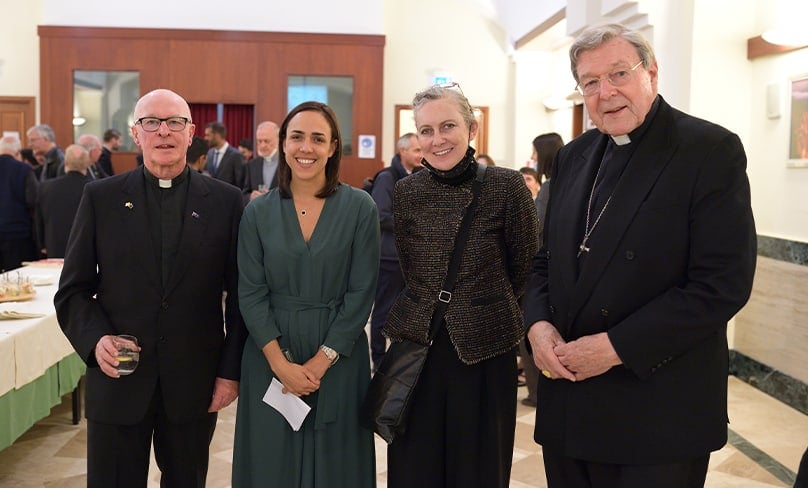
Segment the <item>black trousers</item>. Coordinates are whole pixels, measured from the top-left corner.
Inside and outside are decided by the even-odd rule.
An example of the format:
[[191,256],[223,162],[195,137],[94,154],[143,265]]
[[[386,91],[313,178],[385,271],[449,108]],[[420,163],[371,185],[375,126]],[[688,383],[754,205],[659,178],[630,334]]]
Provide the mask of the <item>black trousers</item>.
[[512,461],[515,428],[517,379],[515,350],[474,365],[463,365],[450,342],[445,327],[441,327],[432,345],[423,371],[415,392],[405,434],[397,438],[388,448],[388,488],[436,488],[441,487],[488,488],[508,488]]
[[204,488],[208,466],[209,446],[213,436],[217,417],[216,413],[208,414],[202,418],[179,424],[170,422],[167,417],[158,385],[146,415],[142,421],[133,425],[118,425],[104,424],[88,420],[87,436],[88,470],[87,488],[146,488],[147,482],[151,444],[153,439],[156,461],[161,472],[161,488],[193,487]]
[[405,286],[404,276],[398,261],[382,260],[381,259],[374,305],[371,317],[370,333],[371,337],[371,354],[374,372],[377,369],[386,351],[386,340],[382,333],[382,329],[389,313],[396,299]]
[[677,463],[654,465],[620,465],[589,462],[564,456],[544,449],[543,455],[548,488],[634,488],[643,487],[666,488],[702,488],[705,482],[710,454]]
[[808,449],[807,447],[801,459],[801,460],[795,481],[794,488],[808,488]]

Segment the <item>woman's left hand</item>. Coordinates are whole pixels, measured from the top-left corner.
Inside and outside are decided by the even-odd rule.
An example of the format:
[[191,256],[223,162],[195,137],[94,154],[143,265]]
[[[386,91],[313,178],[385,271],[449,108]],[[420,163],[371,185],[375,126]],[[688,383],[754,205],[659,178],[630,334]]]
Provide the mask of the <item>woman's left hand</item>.
[[312,358],[311,358],[302,365],[319,380],[323,378],[331,365],[331,362],[320,349]]

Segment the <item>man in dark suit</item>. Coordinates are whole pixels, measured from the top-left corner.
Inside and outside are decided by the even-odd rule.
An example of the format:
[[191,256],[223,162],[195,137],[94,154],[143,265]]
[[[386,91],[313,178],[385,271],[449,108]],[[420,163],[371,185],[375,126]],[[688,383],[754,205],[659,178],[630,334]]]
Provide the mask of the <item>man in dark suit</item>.
[[36,253],[33,232],[33,215],[37,197],[38,186],[34,172],[28,165],[20,161],[21,144],[18,137],[9,135],[0,137],[0,270],[5,271],[20,267],[22,262],[35,259]]
[[657,93],[658,69],[652,48],[642,35],[618,25],[606,25],[583,31],[570,48],[572,71],[596,130],[587,131],[558,152],[542,248],[524,300],[527,333],[535,363],[542,372],[538,386],[535,439],[542,447],[549,487],[703,487],[710,453],[726,444],[728,353],[726,330],[728,320],[744,305],[750,295],[756,257],[756,239],[744,150],[738,137],[725,129],[673,109]]
[[397,181],[411,174],[417,169],[421,168],[422,150],[415,133],[407,133],[398,138],[396,146],[398,152],[387,169],[379,172],[374,179],[371,195],[377,207],[380,221],[380,262],[378,279],[371,319],[370,336],[373,371],[377,370],[386,352],[387,341],[383,335],[382,330],[388,315],[399,294],[406,286],[395,243],[393,205],[394,187]]
[[71,145],[66,148],[64,161],[66,174],[60,177],[43,182],[40,186],[36,212],[37,236],[40,252],[50,258],[64,258],[70,232],[82,195],[84,186],[90,179],[86,176],[91,162],[88,151],[82,145]]
[[87,168],[86,175],[90,181],[103,178],[110,176],[98,163],[103,152],[103,147],[101,141],[97,136],[90,134],[85,134],[80,136],[76,141],[76,144],[80,145],[86,149],[89,155],[90,164]]
[[238,150],[230,146],[226,139],[227,131],[225,125],[220,122],[211,122],[206,125],[205,132],[205,138],[208,142],[210,149],[207,155],[207,169],[211,176],[215,178],[226,182],[239,188],[243,188],[244,178],[244,158]]
[[103,171],[106,175],[110,176],[114,175],[114,169],[112,165],[112,152],[118,150],[121,145],[122,135],[117,129],[110,128],[105,131],[103,135],[103,143],[102,152],[98,159],[97,164]]
[[[217,411],[231,403],[237,396],[241,356],[246,333],[237,305],[237,232],[242,209],[241,195],[238,189],[190,170],[184,161],[194,130],[187,102],[174,92],[160,88],[144,95],[135,106],[132,136],[144,154],[144,167],[86,185],[71,234],[55,303],[59,324],[75,349],[87,364],[86,411],[88,422],[88,487],[146,487],[150,445],[154,441],[156,459],[162,474],[161,486],[204,487],[207,472],[209,444],[215,427]],[[131,334],[139,340],[139,364],[131,375],[120,376],[114,335]],[[224,313],[222,307],[223,292],[227,292]]]
[[256,131],[256,147],[257,157],[252,159],[247,163],[246,167],[243,191],[245,205],[255,198],[265,193],[270,189],[277,187],[277,178],[279,129],[276,123],[269,121],[264,121],[259,124]]
[[49,126],[45,124],[41,124],[30,127],[26,133],[29,144],[35,155],[42,158],[42,162],[41,169],[39,173],[39,180],[44,181],[59,176],[59,169],[63,164],[63,160],[64,156],[62,150],[55,144],[55,135],[53,129]]

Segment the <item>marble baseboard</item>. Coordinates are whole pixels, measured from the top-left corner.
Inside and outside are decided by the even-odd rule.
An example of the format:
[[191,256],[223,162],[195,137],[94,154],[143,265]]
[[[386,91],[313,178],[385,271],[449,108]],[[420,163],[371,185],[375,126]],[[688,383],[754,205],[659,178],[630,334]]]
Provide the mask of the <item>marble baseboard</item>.
[[808,384],[772,368],[735,350],[731,350],[729,358],[729,373],[747,383],[797,410],[804,414],[808,415]]
[[757,235],[758,251],[758,255],[796,264],[803,265],[808,265],[808,243],[800,242],[767,236]]

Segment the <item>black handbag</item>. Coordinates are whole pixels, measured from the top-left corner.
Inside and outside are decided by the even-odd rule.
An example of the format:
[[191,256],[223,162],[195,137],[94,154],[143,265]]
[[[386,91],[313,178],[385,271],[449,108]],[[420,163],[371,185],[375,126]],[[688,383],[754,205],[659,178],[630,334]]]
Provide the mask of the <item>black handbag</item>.
[[383,358],[371,381],[363,403],[360,409],[360,423],[366,428],[373,430],[389,444],[393,442],[396,436],[405,433],[407,418],[412,396],[427,358],[429,348],[443,322],[444,316],[451,298],[461,259],[467,240],[473,213],[477,205],[482,184],[487,166],[478,163],[476,178],[472,186],[472,200],[465,212],[455,242],[455,248],[450,261],[448,271],[431,320],[427,344],[406,340],[393,342]]

